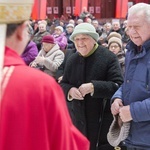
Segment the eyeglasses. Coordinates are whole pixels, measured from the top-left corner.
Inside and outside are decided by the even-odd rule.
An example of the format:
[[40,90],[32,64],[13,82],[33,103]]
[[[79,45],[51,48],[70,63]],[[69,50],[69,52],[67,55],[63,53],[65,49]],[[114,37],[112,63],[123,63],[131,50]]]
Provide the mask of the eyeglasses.
[[118,45],[113,45],[115,46],[110,46],[111,50],[113,48],[115,48],[115,49],[119,47]]
[[90,39],[85,37],[83,38],[74,38],[74,42],[82,41],[82,42],[87,40]]

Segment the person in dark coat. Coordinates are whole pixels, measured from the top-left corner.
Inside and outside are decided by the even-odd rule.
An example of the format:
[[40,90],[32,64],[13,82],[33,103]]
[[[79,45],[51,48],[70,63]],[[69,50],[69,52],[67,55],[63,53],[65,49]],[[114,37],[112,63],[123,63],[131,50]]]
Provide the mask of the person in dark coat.
[[[66,51],[64,60],[60,66],[59,65],[57,72],[56,70],[56,74],[55,77],[58,83],[60,83],[63,77],[64,72],[66,64],[67,64],[67,60],[75,53],[76,53],[76,49],[75,48],[73,49],[67,49]],[[72,109],[72,103],[68,101],[67,100],[67,104],[70,115],[72,115],[71,111]]]
[[123,45],[121,39],[116,37],[111,37],[108,41],[108,49],[114,53],[117,57],[119,61],[120,66],[122,71],[123,76],[124,75],[125,67],[125,53],[123,49]]
[[72,24],[68,24],[66,27],[66,31],[65,35],[67,39],[67,45],[66,49],[70,50],[75,48],[74,43],[69,39],[71,35],[72,34],[74,29],[74,25]]
[[39,31],[34,35],[32,40],[35,42],[38,49],[38,51],[40,51],[42,47],[42,39],[45,35],[49,35],[50,34],[46,29],[47,24],[46,21],[43,20],[38,22],[38,27]]
[[111,29],[109,34],[112,32],[116,32],[120,34],[122,36],[124,33],[121,28],[120,22],[118,21],[114,21],[112,24],[112,29]]
[[[74,31],[70,37],[70,38],[75,44],[77,52],[72,55],[67,61],[65,68],[63,77],[61,83],[60,83],[64,91],[66,98],[68,102],[72,103],[71,114],[72,120],[76,127],[85,135],[86,135],[89,140],[91,145],[90,150],[95,150],[98,144],[101,150],[105,149],[106,150],[114,150],[108,143],[107,138],[107,133],[110,125],[112,121],[112,116],[110,110],[110,102],[109,100],[122,83],[123,79],[119,65],[118,59],[117,59],[116,55],[111,52],[107,49],[97,44],[97,39],[98,41],[99,36],[94,27],[94,26],[88,23],[81,23],[75,27]],[[107,100],[105,108],[103,108],[103,103],[104,99],[108,99]],[[101,120],[103,116],[103,120]]]
[[57,72],[56,73],[56,79],[58,82],[59,84],[61,82],[64,72],[64,71],[68,58],[77,51],[76,50],[75,48],[73,49],[67,49],[65,55],[64,61],[62,63],[58,68]]

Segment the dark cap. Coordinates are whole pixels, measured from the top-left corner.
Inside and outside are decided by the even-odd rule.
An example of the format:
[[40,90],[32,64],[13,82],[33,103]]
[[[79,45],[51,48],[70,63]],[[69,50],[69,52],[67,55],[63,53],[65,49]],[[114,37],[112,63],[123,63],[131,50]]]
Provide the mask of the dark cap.
[[48,43],[55,44],[55,41],[53,36],[51,35],[47,35],[42,38],[42,42]]

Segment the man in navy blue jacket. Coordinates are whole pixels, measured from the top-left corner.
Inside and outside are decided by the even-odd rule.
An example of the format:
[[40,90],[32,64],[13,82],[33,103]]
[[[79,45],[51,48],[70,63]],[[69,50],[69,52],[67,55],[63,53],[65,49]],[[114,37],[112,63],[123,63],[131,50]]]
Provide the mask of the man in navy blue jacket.
[[119,115],[123,122],[130,122],[130,129],[128,137],[123,142],[127,147],[128,150],[149,150],[150,148],[150,91],[150,30],[149,32],[150,24],[150,5],[143,3],[138,3],[131,7],[128,12],[128,28],[129,34],[131,41],[127,45],[126,61],[125,64],[126,68],[124,81],[123,85],[119,88],[112,98],[111,111],[113,115]]

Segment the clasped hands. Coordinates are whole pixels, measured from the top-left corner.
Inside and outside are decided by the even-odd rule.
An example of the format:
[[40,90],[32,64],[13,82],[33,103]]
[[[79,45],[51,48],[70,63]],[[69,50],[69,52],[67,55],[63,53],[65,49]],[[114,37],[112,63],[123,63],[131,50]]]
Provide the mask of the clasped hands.
[[34,61],[30,63],[30,66],[33,67],[37,67],[37,64],[43,65],[44,61],[44,56],[37,56]]
[[115,115],[119,114],[120,118],[121,118],[122,122],[127,122],[132,120],[132,118],[130,110],[130,105],[124,106],[123,105],[122,100],[118,98],[116,98],[112,104],[111,107],[111,111],[113,115]]
[[79,88],[73,87],[69,90],[69,94],[73,99],[84,100],[85,95],[90,93],[94,92],[94,91],[93,87],[92,89],[93,85],[92,83],[84,83],[86,84],[82,84]]
[[36,63],[43,65],[44,61],[45,57],[44,59],[44,56],[37,56],[35,60]]

